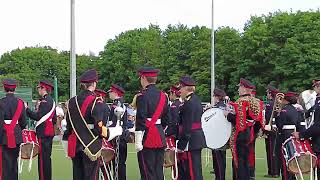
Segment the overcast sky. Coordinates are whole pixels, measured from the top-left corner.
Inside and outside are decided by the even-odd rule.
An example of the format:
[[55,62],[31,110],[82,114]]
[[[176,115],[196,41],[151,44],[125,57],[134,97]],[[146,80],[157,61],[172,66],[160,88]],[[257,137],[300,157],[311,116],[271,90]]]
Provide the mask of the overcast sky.
[[[211,27],[211,0],[76,0],[76,52],[88,54],[90,50],[96,54],[103,49],[108,39],[113,38],[120,33],[127,30],[143,27],[147,27],[150,23],[159,25],[164,30],[168,24],[186,24],[190,27],[195,25]],[[70,0],[0,0],[0,55],[13,49],[39,45],[43,46],[47,45],[60,50],[70,50]],[[214,20],[216,28],[220,26],[230,26],[242,30],[244,23],[249,19],[251,15],[258,15],[265,14],[279,10],[286,11],[307,10],[320,8],[320,0],[215,0],[215,15]]]

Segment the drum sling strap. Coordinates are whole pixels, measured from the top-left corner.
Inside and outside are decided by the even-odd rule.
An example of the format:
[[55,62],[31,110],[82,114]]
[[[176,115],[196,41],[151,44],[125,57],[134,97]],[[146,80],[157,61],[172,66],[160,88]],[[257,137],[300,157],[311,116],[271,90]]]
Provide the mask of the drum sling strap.
[[[94,108],[96,101],[95,102],[96,98],[97,97],[89,95],[85,100],[82,105],[80,110],[80,108],[77,100],[77,96],[69,100],[68,113],[71,126],[72,126],[73,132],[69,137],[68,141],[68,145],[72,143],[70,150],[72,151],[70,152],[68,147],[68,154],[71,158],[75,156],[76,140],[78,139],[80,143],[84,146],[84,153],[93,161],[97,160],[100,157],[101,153],[101,142],[97,141],[99,137],[100,136],[95,136],[88,126],[87,122],[84,118],[84,116],[89,105],[93,102],[93,104],[92,108]],[[70,114],[72,114],[74,118],[71,118]]]
[[146,139],[144,143],[144,146],[148,148],[162,148],[163,146],[163,145],[159,131],[156,126],[156,123],[160,116],[163,110],[165,104],[165,100],[166,96],[163,92],[160,92],[160,99],[156,109],[150,121],[146,119],[146,126],[148,129],[148,133]]
[[48,113],[43,116],[42,116],[40,120],[36,122],[36,128],[40,125],[45,122],[45,129],[44,134],[47,136],[54,136],[53,125],[52,118],[54,117],[55,111],[55,103],[53,100],[53,105],[51,109]]
[[6,131],[7,138],[7,142],[8,148],[15,148],[16,146],[16,142],[14,132],[14,130],[22,112],[23,106],[23,101],[19,99],[18,98],[18,102],[16,111],[13,116],[12,120],[10,124],[4,124],[4,128]]

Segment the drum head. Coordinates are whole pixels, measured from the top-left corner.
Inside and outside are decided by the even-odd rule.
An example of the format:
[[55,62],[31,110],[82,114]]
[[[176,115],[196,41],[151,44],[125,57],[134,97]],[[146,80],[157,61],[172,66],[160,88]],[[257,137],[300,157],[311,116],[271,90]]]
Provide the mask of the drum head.
[[224,115],[222,110],[218,108],[212,108],[207,110],[206,110],[203,114],[201,118],[202,126],[205,136],[207,147],[213,149],[218,149],[224,146],[228,141],[231,135],[231,133],[232,127],[230,122],[228,122]]
[[[294,157],[293,158],[289,160],[288,166],[288,170],[291,172],[295,174],[299,174],[299,167],[302,173],[307,173],[311,171],[311,165],[313,168],[317,165],[316,164],[317,159],[315,155],[308,153],[303,153],[298,156]],[[298,165],[297,163],[298,161]]]
[[102,156],[105,163],[109,163],[112,159],[113,160],[115,154],[114,150],[108,149],[102,149],[101,156]]
[[175,165],[175,151],[170,150],[166,150],[168,151],[165,151],[164,156],[164,165],[162,165],[166,168],[171,167]]
[[35,157],[39,154],[39,146],[37,144],[29,143],[23,143],[25,144],[21,144],[21,158],[24,159],[30,159],[31,155],[33,159]]

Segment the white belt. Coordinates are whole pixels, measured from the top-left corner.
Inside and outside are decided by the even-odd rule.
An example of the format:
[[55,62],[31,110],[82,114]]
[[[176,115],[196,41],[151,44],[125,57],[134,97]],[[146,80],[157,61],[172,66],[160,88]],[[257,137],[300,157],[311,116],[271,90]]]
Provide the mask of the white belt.
[[[154,123],[158,125],[161,124],[161,119],[157,119],[156,123]],[[151,118],[147,118],[148,121],[151,121]]]
[[300,122],[300,125],[305,126],[306,124],[306,122]]
[[87,124],[87,127],[92,130],[93,128],[94,130],[94,124]]
[[255,120],[246,119],[247,122],[249,122],[253,123],[254,121]]
[[[11,124],[12,120],[4,120],[5,124]],[[15,124],[18,124],[18,120],[17,123]]]
[[292,130],[296,129],[296,126],[294,125],[284,125],[282,129],[285,130]]

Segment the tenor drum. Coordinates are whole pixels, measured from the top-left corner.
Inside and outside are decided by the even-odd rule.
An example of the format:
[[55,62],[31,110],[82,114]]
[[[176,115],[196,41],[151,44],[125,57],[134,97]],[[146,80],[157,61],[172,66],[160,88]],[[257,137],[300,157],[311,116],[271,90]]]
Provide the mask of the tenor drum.
[[232,127],[230,121],[229,123],[223,113],[223,110],[218,108],[212,108],[207,110],[206,110],[201,117],[202,127],[205,136],[207,147],[208,147],[212,149],[217,149],[221,148],[226,145],[231,135]]
[[101,156],[106,164],[108,164],[112,159],[113,161],[113,159],[115,155],[115,151],[111,143],[104,139],[102,141],[102,145]]
[[291,137],[284,142],[282,146],[284,157],[289,171],[295,174],[299,174],[299,167],[301,171],[301,173],[307,173],[311,171],[311,166],[313,169],[316,165],[317,158],[313,153],[311,146],[308,140],[304,140],[302,141],[298,139]]
[[39,154],[39,145],[38,140],[36,136],[36,132],[33,130],[29,130],[26,129],[22,130],[22,136],[23,142],[20,146],[21,156],[22,159],[28,159],[33,158]]
[[167,145],[164,156],[164,165],[163,165],[165,168],[172,167],[175,165],[176,157],[176,153],[175,155],[176,148],[175,141],[174,137],[166,137],[166,143]]

